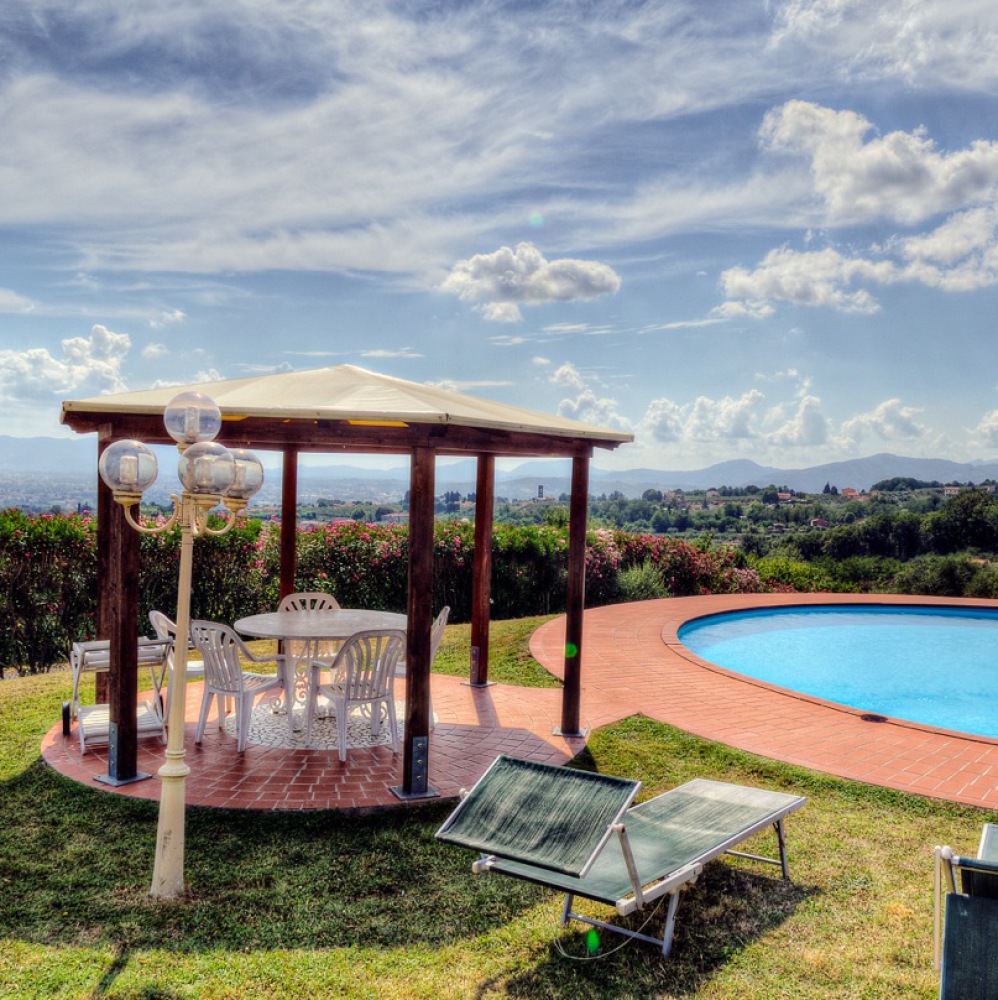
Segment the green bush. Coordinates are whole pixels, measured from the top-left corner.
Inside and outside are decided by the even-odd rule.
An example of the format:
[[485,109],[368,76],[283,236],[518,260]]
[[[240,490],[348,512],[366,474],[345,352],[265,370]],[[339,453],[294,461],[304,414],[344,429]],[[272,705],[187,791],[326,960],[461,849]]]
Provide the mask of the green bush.
[[624,601],[636,601],[662,598],[669,595],[660,571],[649,559],[637,566],[630,566],[619,574],[619,588],[621,596]]

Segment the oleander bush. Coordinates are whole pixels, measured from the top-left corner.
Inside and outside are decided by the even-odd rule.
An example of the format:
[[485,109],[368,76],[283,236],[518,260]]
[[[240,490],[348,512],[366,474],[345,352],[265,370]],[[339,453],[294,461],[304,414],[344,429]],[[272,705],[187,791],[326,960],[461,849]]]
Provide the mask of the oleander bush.
[[[12,508],[0,512],[0,666],[35,674],[66,660],[72,641],[94,637],[97,629],[96,523],[89,515],[26,515]],[[632,571],[645,575],[645,593],[681,596],[694,594],[752,592],[771,589],[757,570],[747,567],[744,555],[731,548],[711,546],[709,539],[693,544],[666,537],[601,529],[588,532],[586,555],[586,598],[591,607],[633,598]],[[405,611],[408,567],[408,527],[350,522],[300,526],[296,589],[329,591],[344,606]],[[241,616],[277,607],[280,551],[278,523],[241,518],[229,534],[199,538],[195,544],[191,616],[232,622]],[[565,608],[568,555],[567,528],[555,525],[494,525],[492,569],[492,615],[498,620],[561,612]],[[452,623],[470,620],[475,527],[471,523],[442,521],[435,525],[433,607],[450,606]],[[181,532],[175,528],[158,535],[140,535],[139,632],[148,633],[148,611],[155,608],[175,616]]]

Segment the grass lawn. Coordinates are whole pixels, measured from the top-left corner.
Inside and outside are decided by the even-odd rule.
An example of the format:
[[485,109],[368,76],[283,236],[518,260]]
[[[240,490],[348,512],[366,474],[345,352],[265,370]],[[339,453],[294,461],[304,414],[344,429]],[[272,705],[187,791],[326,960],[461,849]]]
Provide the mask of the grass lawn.
[[[69,674],[0,681],[0,995],[23,998],[417,998],[687,998],[719,1000],[933,998],[938,988],[931,960],[932,846],[941,842],[973,854],[983,824],[997,815],[847,782],[733,751],[637,716],[595,733],[576,765],[643,780],[643,798],[698,775],[792,791],[808,796],[808,805],[787,820],[792,884],[781,883],[774,868],[731,860],[715,862],[681,902],[673,957],[664,961],[654,948],[606,935],[597,960],[585,961],[584,928],[559,928],[560,897],[510,879],[470,874],[471,853],[434,842],[433,833],[450,808],[437,804],[369,817],[346,817],[331,813],[285,815],[194,809],[188,813],[186,867],[190,898],[178,903],[150,899],[157,807],[74,784],[46,768],[37,749],[70,692]],[[526,653],[526,636],[543,618],[524,623],[496,623],[490,677],[551,683]],[[448,630],[440,668],[456,668],[467,645],[467,626],[453,626]],[[763,835],[757,847],[771,850],[771,835]]]

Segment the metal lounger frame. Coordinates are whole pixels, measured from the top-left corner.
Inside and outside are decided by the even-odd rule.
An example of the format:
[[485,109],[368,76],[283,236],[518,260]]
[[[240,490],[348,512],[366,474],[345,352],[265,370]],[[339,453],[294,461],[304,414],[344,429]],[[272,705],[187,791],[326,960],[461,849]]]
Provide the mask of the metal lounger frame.
[[[789,879],[784,822],[786,816],[806,804],[804,797],[697,779],[636,806],[625,806],[593,846],[593,854],[576,875],[519,859],[506,851],[504,844],[496,844],[494,851],[487,848],[471,868],[477,873],[489,871],[505,874],[565,892],[561,924],[574,920],[659,946],[664,956],[671,952],[680,892],[695,883],[706,863],[724,854],[779,865],[784,879]],[[716,817],[729,803],[735,817],[729,829],[706,832],[682,830],[679,838],[699,843],[673,864],[672,851],[662,850],[660,859],[655,857],[661,841],[661,829],[673,815],[681,821],[685,803],[692,803],[692,814],[703,811],[703,803]],[[666,895],[670,896],[661,939],[574,912],[574,897],[580,896],[614,907],[621,917],[641,910]],[[733,848],[772,825],[778,839],[778,858],[740,852]],[[566,783],[586,773],[547,765],[533,765],[557,771]],[[461,810],[461,804],[438,832],[439,839],[448,840],[451,821]],[[489,781],[491,767],[468,795],[481,794],[482,783]],[[633,782],[635,794],[641,783]]]

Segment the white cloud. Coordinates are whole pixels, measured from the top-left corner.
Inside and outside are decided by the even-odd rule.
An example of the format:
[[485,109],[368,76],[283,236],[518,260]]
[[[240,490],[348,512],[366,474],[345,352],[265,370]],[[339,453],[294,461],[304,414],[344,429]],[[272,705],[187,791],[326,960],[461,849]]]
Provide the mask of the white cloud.
[[554,384],[561,386],[565,386],[576,389],[583,389],[586,383],[578,369],[574,365],[569,362],[564,362],[550,377],[550,381]]
[[827,443],[829,436],[829,422],[821,412],[821,402],[819,398],[808,394],[801,398],[793,415],[770,434],[770,442],[777,447],[791,447],[800,448],[821,446]]
[[34,308],[34,303],[29,299],[9,289],[4,288],[0,288],[0,313],[8,313],[19,314],[31,312]]
[[491,254],[479,254],[456,263],[440,286],[441,291],[455,295],[464,301],[485,302],[483,313],[486,319],[503,322],[516,322],[520,317],[518,305],[537,305],[558,302],[585,301],[618,292],[621,280],[609,266],[598,262],[570,259],[547,260],[532,243],[522,242],[514,249],[503,247]]
[[848,286],[860,281],[890,283],[901,279],[897,269],[891,261],[870,261],[858,258],[849,258],[830,248],[818,251],[800,252],[784,247],[770,251],[753,271],[738,266],[727,270],[721,276],[722,289],[730,301],[718,308],[722,315],[735,316],[743,308],[744,314],[757,317],[767,315],[772,301],[788,301],[799,305],[831,307],[842,311],[871,314],[879,310],[879,304],[865,288],[849,290]]
[[559,415],[595,426],[610,427],[629,430],[631,425],[629,420],[620,413],[617,400],[609,397],[600,397],[591,388],[585,388],[573,399],[565,399],[560,402],[558,409]]
[[399,349],[378,348],[359,351],[361,357],[368,358],[389,358],[393,359],[408,358],[420,358],[425,356],[409,346]]
[[55,396],[71,394],[83,396],[122,391],[126,388],[121,373],[121,366],[131,347],[129,335],[113,333],[101,325],[94,325],[89,338],[77,337],[64,339],[61,343],[61,357],[55,357],[45,348],[35,348],[22,351],[0,350],[0,399],[6,402],[22,400],[52,400]]
[[511,302],[491,302],[478,307],[484,318],[492,322],[507,323],[514,323],[522,321],[522,315],[517,305]]
[[536,356],[531,359],[531,363],[536,366],[541,367],[545,367],[551,364],[551,360],[547,358],[539,356]]
[[160,360],[165,357],[169,356],[170,352],[166,345],[159,343],[149,343],[141,350],[141,355],[144,359],[154,361]]
[[870,435],[887,442],[907,442],[925,437],[929,430],[915,420],[916,415],[921,412],[919,409],[903,405],[899,399],[895,398],[882,402],[872,411],[852,417],[842,425],[842,434],[847,440],[855,445]]
[[998,448],[998,408],[985,414],[981,419],[975,431],[976,436],[982,441],[985,447],[994,448]]
[[867,137],[875,128],[869,120],[855,111],[839,111],[796,99],[766,113],[760,132],[761,140],[771,150],[809,157],[815,191],[825,203],[831,222],[852,222],[884,218],[907,224],[918,223],[940,213],[955,211],[994,197],[998,178],[998,143],[978,139],[967,149],[940,154],[924,130],[912,132],[893,131],[884,136]]
[[148,324],[154,329],[173,324],[184,322],[187,318],[186,314],[182,311],[178,309],[173,309],[161,313],[151,318]]

